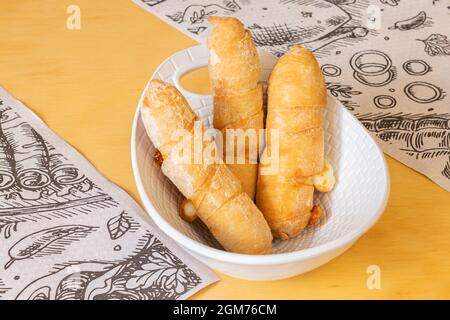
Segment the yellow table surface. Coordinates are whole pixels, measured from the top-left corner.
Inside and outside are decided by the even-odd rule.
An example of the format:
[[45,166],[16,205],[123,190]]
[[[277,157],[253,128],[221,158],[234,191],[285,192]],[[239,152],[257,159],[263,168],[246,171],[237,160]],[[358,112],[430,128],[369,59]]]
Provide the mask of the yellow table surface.
[[[23,1],[1,0],[0,5],[0,84],[31,108],[59,135],[86,156],[104,175],[124,189],[139,202],[139,197],[134,183],[130,158],[130,134],[133,114],[141,92],[153,71],[166,57],[179,50],[195,45],[195,41],[182,34],[128,0],[101,1],[97,0],[73,0]],[[433,183],[428,179],[387,156],[391,179],[391,196],[386,210],[379,222],[348,251],[323,267],[287,280],[268,282],[251,282],[220,275],[221,281],[196,294],[193,299],[292,299],[401,298],[450,298],[450,194]],[[75,3],[81,8],[81,30],[67,30],[66,25],[66,8]],[[381,290],[369,290],[366,285],[367,275],[366,270],[369,265],[378,265],[381,269]],[[198,90],[207,90],[205,72],[190,76],[189,85]]]

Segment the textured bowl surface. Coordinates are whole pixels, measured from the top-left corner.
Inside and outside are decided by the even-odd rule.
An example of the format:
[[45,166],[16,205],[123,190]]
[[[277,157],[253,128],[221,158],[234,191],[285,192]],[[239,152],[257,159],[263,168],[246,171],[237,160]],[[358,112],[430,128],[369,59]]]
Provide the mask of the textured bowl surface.
[[[315,200],[325,210],[325,215],[316,226],[308,227],[299,237],[286,241],[275,241],[273,248],[274,254],[267,256],[255,256],[236,254],[223,251],[204,225],[199,221],[189,225],[178,217],[178,206],[182,196],[174,186],[162,173],[160,169],[153,161],[153,156],[156,150],[147,136],[139,115],[139,106],[136,115],[132,135],[132,156],[133,168],[139,193],[147,211],[159,227],[189,251],[213,267],[220,268],[226,273],[246,278],[256,278],[222,267],[223,263],[231,263],[235,269],[241,265],[252,266],[279,265],[317,259],[307,269],[309,270],[326,262],[341,252],[356,240],[376,222],[384,210],[389,192],[389,177],[382,152],[366,130],[339,102],[329,97],[325,117],[326,143],[326,156],[335,169],[337,183],[333,191],[327,194],[316,193]],[[206,126],[210,127],[212,118],[212,97],[188,92],[179,85],[179,78],[184,74],[207,64],[208,53],[204,46],[197,46],[174,54],[158,68],[153,77],[175,84],[186,97],[194,110]],[[265,82],[277,58],[267,54],[260,53],[263,70],[261,81]],[[306,271],[305,267],[291,272],[255,277],[259,279],[280,278]],[[327,256],[327,259],[320,259],[321,255]]]

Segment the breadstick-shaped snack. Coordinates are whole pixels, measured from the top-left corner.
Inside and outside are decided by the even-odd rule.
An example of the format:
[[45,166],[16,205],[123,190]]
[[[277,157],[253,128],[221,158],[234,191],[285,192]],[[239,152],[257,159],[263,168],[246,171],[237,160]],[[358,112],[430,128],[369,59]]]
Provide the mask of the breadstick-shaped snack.
[[210,161],[209,156],[205,156],[201,161],[186,161],[185,157],[180,157],[180,150],[184,150],[185,143],[190,141],[189,148],[193,147],[193,153],[203,155],[209,150],[216,148],[215,142],[207,139],[200,141],[200,150],[195,150],[199,140],[195,138],[198,125],[205,130],[183,96],[175,87],[158,80],[152,80],[141,107],[141,116],[148,135],[157,149],[161,152],[163,160],[161,167],[162,171],[194,206],[198,216],[206,225],[215,237],[226,250],[238,253],[253,254],[266,254],[271,252],[272,237],[270,229],[262,214],[253,202],[242,189],[240,182],[222,161]]
[[[326,91],[324,79],[319,65],[312,53],[308,50],[298,45],[294,45],[277,63],[272,72],[269,80],[268,95],[268,112],[266,121],[267,137],[267,145],[261,160],[258,181],[256,201],[258,206],[263,213],[271,228],[274,236],[285,239],[297,236],[305,227],[308,223],[313,205],[313,177],[324,169],[324,147],[323,112],[326,105]],[[267,153],[278,152],[279,157],[277,173],[264,175],[263,170],[268,164],[263,160],[268,159]],[[279,131],[279,147],[277,151],[271,144],[270,132],[275,129]]]
[[[209,71],[214,97],[214,127],[222,132],[224,139],[224,145],[229,147],[228,154],[233,163],[227,162],[231,170],[240,180],[244,191],[254,200],[257,175],[259,147],[258,142],[258,129],[262,129],[264,125],[262,88],[259,83],[261,68],[258,54],[250,33],[238,19],[230,17],[209,17],[208,21],[214,26],[208,37],[209,61]],[[238,140],[231,134],[227,139],[227,133],[233,133],[228,129],[240,129],[249,133],[245,144],[238,144]],[[251,134],[247,129],[255,129]],[[234,155],[229,153],[234,149]],[[227,152],[226,146],[223,152]]]

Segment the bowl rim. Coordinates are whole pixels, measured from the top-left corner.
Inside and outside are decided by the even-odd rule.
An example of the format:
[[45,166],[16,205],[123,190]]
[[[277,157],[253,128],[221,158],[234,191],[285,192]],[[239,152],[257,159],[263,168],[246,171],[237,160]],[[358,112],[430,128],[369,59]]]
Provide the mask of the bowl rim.
[[[367,138],[371,140],[381,157],[385,183],[385,192],[383,201],[380,202],[375,215],[360,227],[332,241],[313,247],[291,252],[266,255],[252,255],[229,252],[211,247],[201,243],[185,235],[176,229],[159,214],[146,194],[143,182],[141,178],[136,152],[136,136],[138,124],[140,120],[140,107],[143,96],[147,88],[148,82],[143,91],[134,115],[131,136],[131,158],[133,174],[139,195],[147,212],[160,229],[180,245],[188,250],[193,252],[198,255],[224,262],[236,264],[255,265],[273,265],[303,261],[336,250],[356,241],[374,225],[379,219],[386,208],[390,192],[390,178],[385,157],[380,147],[362,124],[358,120],[355,116],[348,111],[338,100],[328,94],[328,99],[333,99],[336,104],[360,126]],[[202,46],[206,48],[203,44],[179,51],[174,55],[186,50]],[[173,55],[165,60],[161,65],[170,59]],[[155,72],[150,79],[154,78],[157,72]]]

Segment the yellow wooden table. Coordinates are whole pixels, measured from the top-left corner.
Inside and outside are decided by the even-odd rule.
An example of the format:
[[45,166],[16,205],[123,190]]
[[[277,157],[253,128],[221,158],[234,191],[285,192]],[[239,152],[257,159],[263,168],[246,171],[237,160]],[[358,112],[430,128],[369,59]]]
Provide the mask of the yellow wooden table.
[[[129,0],[102,1],[98,0],[73,0],[23,1],[1,0],[0,5],[0,84],[35,111],[58,134],[85,155],[104,175],[127,191],[139,201],[133,178],[130,160],[130,133],[133,114],[140,94],[153,70],[168,56],[181,49],[195,45],[195,42],[140,8]],[[221,275],[221,281],[195,295],[195,299],[256,299],[377,298],[450,298],[450,194],[434,184],[428,179],[388,157],[388,161],[392,182],[391,198],[382,219],[346,253],[324,266],[311,272],[288,280],[269,282],[248,282]],[[81,30],[69,30],[66,26],[67,6],[77,4],[81,9]],[[381,269],[381,290],[367,289],[367,267],[375,264]],[[189,85],[198,90],[207,90],[205,72],[190,76]]]

